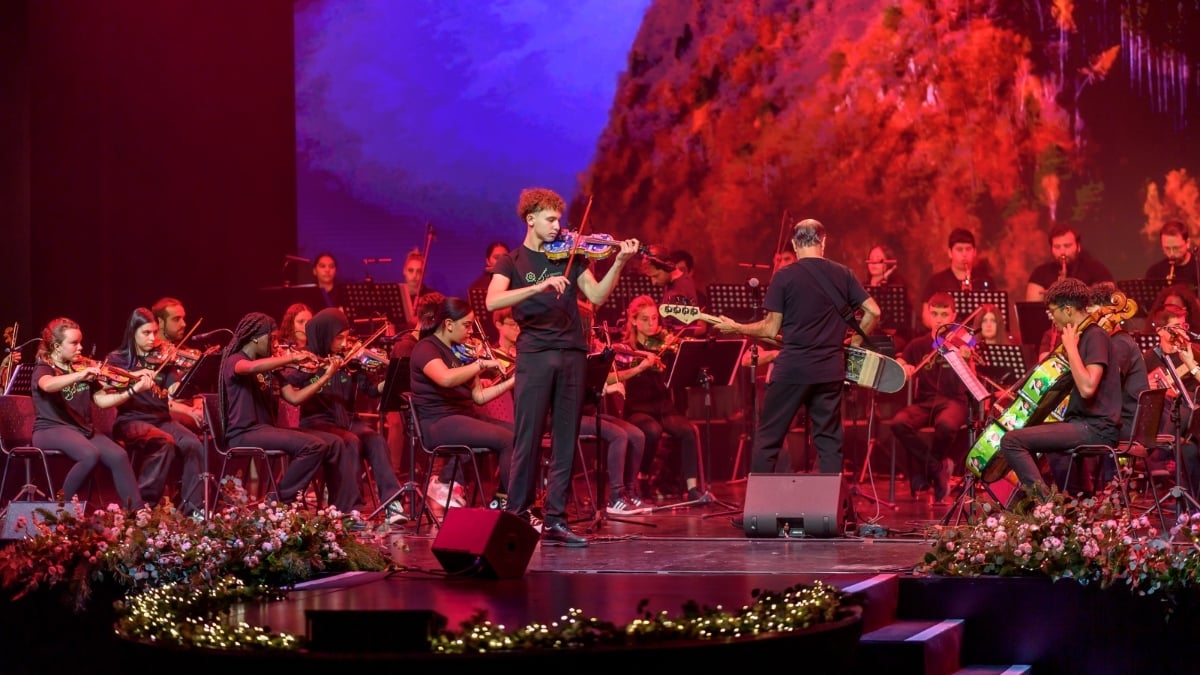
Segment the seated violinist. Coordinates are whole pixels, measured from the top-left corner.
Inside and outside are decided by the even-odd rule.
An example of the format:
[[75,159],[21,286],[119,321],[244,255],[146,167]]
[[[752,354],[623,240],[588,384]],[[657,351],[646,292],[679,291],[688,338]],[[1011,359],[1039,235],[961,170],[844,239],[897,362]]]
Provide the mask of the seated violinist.
[[[942,354],[943,349],[957,349],[967,363],[971,362],[965,342],[969,334],[964,328],[951,323],[955,313],[954,299],[948,292],[936,292],[926,301],[933,330],[910,341],[897,359],[904,368],[908,378],[915,383],[913,403],[898,411],[890,422],[892,432],[908,454],[911,496],[915,496],[932,485],[934,503],[942,503],[948,495],[949,481],[955,465],[951,445],[968,418],[969,394],[962,380]],[[935,428],[931,444],[926,444],[919,434],[919,429],[929,426]]]
[[659,328],[657,303],[650,296],[638,296],[632,300],[628,308],[623,342],[628,348],[645,354],[643,358],[633,361],[609,378],[612,383],[621,382],[625,384],[626,394],[623,414],[624,418],[642,430],[646,438],[646,451],[643,457],[638,478],[640,495],[649,495],[653,463],[660,448],[660,441],[664,433],[677,440],[680,448],[680,463],[689,502],[700,499],[702,494],[698,476],[699,458],[699,433],[697,428],[687,417],[676,411],[671,391],[668,387],[664,362],[651,346],[655,343],[662,344],[666,331]]
[[163,497],[167,481],[173,465],[177,462],[182,466],[182,490],[178,504],[179,511],[189,515],[201,509],[203,494],[200,485],[204,447],[195,433],[172,418],[172,413],[188,415],[198,428],[202,420],[202,413],[191,405],[171,399],[166,392],[179,381],[180,369],[173,361],[166,361],[169,346],[159,340],[159,325],[151,311],[145,308],[136,308],[127,322],[122,347],[108,354],[107,362],[124,370],[148,374],[155,386],[134,394],[127,404],[120,406],[114,426],[114,438],[123,443],[138,465],[138,482],[141,496],[147,503],[156,504]]

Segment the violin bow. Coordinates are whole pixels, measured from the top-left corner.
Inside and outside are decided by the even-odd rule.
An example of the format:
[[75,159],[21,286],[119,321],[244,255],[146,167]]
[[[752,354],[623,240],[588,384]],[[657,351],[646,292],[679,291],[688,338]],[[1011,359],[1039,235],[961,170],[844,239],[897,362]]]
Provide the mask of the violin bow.
[[582,246],[594,196],[589,197],[581,223],[576,233],[575,240],[572,248],[569,253],[567,265],[563,274],[569,279],[571,269],[575,255]]

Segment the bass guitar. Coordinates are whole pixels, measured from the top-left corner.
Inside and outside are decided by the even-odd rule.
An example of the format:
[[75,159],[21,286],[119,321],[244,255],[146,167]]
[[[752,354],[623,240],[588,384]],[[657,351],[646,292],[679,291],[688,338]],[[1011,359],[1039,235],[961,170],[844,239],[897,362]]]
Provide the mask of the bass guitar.
[[[893,393],[903,389],[907,381],[904,369],[898,361],[885,355],[861,347],[845,346],[845,380],[861,387],[877,390],[886,393]],[[701,312],[698,307],[688,305],[670,304],[663,304],[658,307],[661,316],[674,318],[684,323],[692,323],[700,320],[710,324],[720,323],[719,317]],[[774,348],[782,348],[779,339],[755,338]]]

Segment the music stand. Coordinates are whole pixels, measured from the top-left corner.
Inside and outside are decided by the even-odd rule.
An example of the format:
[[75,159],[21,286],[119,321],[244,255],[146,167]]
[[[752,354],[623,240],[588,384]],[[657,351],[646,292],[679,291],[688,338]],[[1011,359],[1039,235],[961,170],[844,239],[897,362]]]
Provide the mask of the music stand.
[[1024,345],[1007,345],[982,343],[977,346],[984,365],[977,365],[978,372],[996,385],[1005,385],[1018,380],[1026,374],[1027,366]]
[[472,311],[485,334],[485,338],[489,344],[496,344],[499,338],[498,331],[492,320],[492,313],[487,310],[486,304],[487,288],[469,288],[468,293],[468,301]]
[[1010,325],[1008,310],[1008,295],[1006,291],[949,291],[954,300],[957,314],[956,321],[961,322],[976,311],[981,304],[993,304],[1000,310],[1005,326]]
[[900,332],[902,336],[906,336],[912,329],[913,321],[912,307],[907,290],[904,286],[890,285],[884,286],[871,286],[866,288],[867,293],[880,305],[882,317],[878,329],[883,330],[891,329]]
[[32,376],[33,364],[21,363],[16,365],[12,374],[4,390],[4,395],[14,395],[31,396],[32,384]]
[[382,420],[388,412],[401,412],[404,419],[409,450],[409,479],[393,494],[379,504],[377,508],[368,515],[367,520],[371,520],[382,514],[391,503],[409,496],[408,520],[420,527],[418,516],[429,518],[431,525],[435,524],[432,514],[426,509],[422,508],[425,496],[416,479],[416,431],[412,426],[413,415],[406,413],[408,404],[404,395],[410,391],[410,376],[411,366],[409,357],[390,358],[380,399],[379,415]]
[[1022,343],[1038,346],[1043,336],[1051,327],[1051,321],[1048,315],[1045,303],[1041,302],[1016,302],[1016,309]]
[[753,322],[762,318],[762,291],[760,287],[743,284],[712,283],[708,285],[707,292],[709,312],[715,315],[724,315],[738,322]]
[[403,284],[395,283],[358,283],[344,285],[346,301],[345,311],[349,319],[353,321],[358,318],[385,317],[397,325],[409,325],[414,318],[407,316],[401,294],[407,291]]
[[1138,305],[1138,310],[1135,317],[1145,317],[1158,295],[1168,284],[1165,279],[1128,279],[1115,282],[1116,286]]
[[602,429],[603,395],[616,353],[608,347],[601,351],[587,356],[585,376],[585,400],[594,404],[595,437],[596,449],[596,493],[593,500],[594,511],[591,525],[586,530],[589,534],[603,527],[603,523],[607,520],[653,527],[657,524],[607,515],[607,501],[606,494],[609,478],[607,470],[607,444],[603,442]]
[[643,295],[648,295],[654,299],[656,303],[661,302],[662,288],[654,285],[648,276],[638,272],[622,274],[607,301],[596,309],[595,323],[599,325],[607,321],[614,325],[621,323],[626,309],[634,298]]
[[[221,349],[218,345],[207,349],[179,381],[174,393],[168,394],[173,400],[191,400],[202,394],[216,392],[220,375]],[[210,483],[213,477],[210,471],[209,460],[209,445],[205,442],[202,457],[203,507],[202,511],[207,519],[209,513],[210,493]],[[205,420],[203,421],[210,427],[222,424],[221,420]],[[181,501],[191,498],[190,492]]]
[[710,491],[707,478],[710,469],[712,400],[711,385],[716,384],[732,386],[746,343],[744,339],[729,339],[685,340],[679,344],[679,349],[668,376],[667,388],[674,391],[676,385],[692,383],[700,385],[704,389],[705,427],[705,444],[700,448],[697,466],[702,494],[699,499],[672,505],[667,508],[700,504],[716,503],[735,511],[734,506],[716,499]]

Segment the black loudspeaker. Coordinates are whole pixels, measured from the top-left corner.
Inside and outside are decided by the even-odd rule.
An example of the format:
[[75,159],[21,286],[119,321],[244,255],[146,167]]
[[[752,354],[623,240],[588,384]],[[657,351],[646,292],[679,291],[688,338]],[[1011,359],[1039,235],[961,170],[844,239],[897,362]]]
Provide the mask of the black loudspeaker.
[[748,476],[743,517],[743,527],[746,535],[754,537],[834,537],[843,535],[847,526],[847,515],[853,513],[848,489],[841,474],[769,474],[753,473]]
[[444,570],[452,576],[473,576],[492,579],[520,578],[524,573],[540,535],[530,524],[514,514],[498,510],[478,508],[450,508],[431,547],[433,553]]
[[[64,507],[62,503],[50,501],[12,501],[0,515],[0,540],[13,540],[25,538],[36,534],[35,522],[44,522],[45,518],[41,510],[53,514],[59,514]],[[18,530],[18,523],[23,519],[22,529]],[[88,513],[84,504],[84,513]]]

